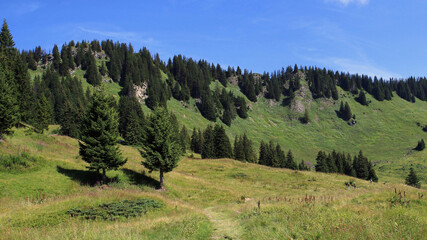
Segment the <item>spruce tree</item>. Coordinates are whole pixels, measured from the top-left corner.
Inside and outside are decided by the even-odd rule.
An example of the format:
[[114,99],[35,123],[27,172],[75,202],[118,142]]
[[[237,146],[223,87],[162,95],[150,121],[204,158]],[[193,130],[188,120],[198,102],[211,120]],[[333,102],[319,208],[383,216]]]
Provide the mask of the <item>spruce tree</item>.
[[234,147],[234,159],[241,161],[244,161],[245,159],[245,154],[244,150],[243,141],[241,137],[239,136],[235,136]]
[[160,171],[160,189],[164,189],[164,174],[173,170],[177,165],[182,153],[181,148],[177,139],[177,132],[172,131],[173,127],[171,121],[171,116],[166,108],[156,108],[149,118],[146,129],[146,135],[144,140],[143,149],[140,153],[146,159],[142,163],[145,167],[151,171]]
[[253,144],[251,140],[249,140],[245,132],[242,139],[244,152],[246,161],[248,162],[255,163],[257,162],[257,159],[255,151],[253,148]]
[[191,140],[191,145],[190,149],[195,153],[201,154],[202,150],[200,135],[200,130],[196,130],[196,128],[194,128],[192,133]]
[[344,120],[348,121],[349,120],[352,118],[352,113],[349,105],[347,101],[345,104],[344,110],[345,108],[343,116]]
[[324,152],[320,151],[319,151],[317,156],[316,158],[316,162],[317,162],[315,167],[316,171],[321,172],[325,172],[325,173],[329,172],[328,166],[326,160],[326,154]]
[[295,163],[293,155],[291,150],[289,150],[287,154],[286,160],[287,164],[286,164],[289,169],[297,170],[298,168],[297,169],[297,164]]
[[223,126],[218,124],[216,124],[214,128],[214,157],[217,158],[232,158],[233,153],[232,152],[231,144]]
[[202,154],[202,158],[204,159],[209,158],[214,158],[215,156],[214,136],[214,132],[212,126],[210,125],[209,124],[205,130],[204,129],[203,136]]
[[101,84],[101,77],[98,71],[98,67],[97,67],[95,58],[91,52],[89,50],[86,54],[86,57],[88,61],[87,69],[86,71],[85,78],[86,78],[88,83],[95,86]]
[[114,98],[107,96],[103,89],[96,88],[94,91],[92,98],[92,103],[86,113],[81,126],[81,141],[79,141],[79,153],[83,160],[89,164],[88,169],[98,171],[102,170],[103,180],[106,180],[106,170],[114,170],[126,163],[127,159],[123,159],[118,146],[117,146],[119,134],[118,129],[118,114],[113,105],[115,101]]
[[179,133],[179,142],[183,153],[185,153],[190,146],[190,137],[188,133],[187,129],[185,125],[183,125],[180,132]]
[[357,99],[358,102],[363,105],[367,106],[368,104],[366,98],[366,96],[363,90],[361,90]]
[[10,129],[17,123],[18,119],[18,104],[16,99],[14,95],[14,90],[11,83],[6,79],[2,65],[0,63],[0,140],[3,140],[3,134],[8,133]]
[[263,139],[260,144],[259,153],[259,158],[258,163],[262,165],[267,165],[267,146],[264,142]]
[[59,70],[61,63],[61,59],[58,47],[55,43],[53,50],[52,55],[53,53],[53,63],[52,61],[53,66],[56,71],[60,71]]
[[420,181],[417,176],[415,171],[414,170],[412,166],[410,167],[410,171],[408,175],[405,180],[405,184],[409,185],[414,187],[421,188],[421,184]]
[[46,98],[44,94],[42,94],[38,100],[36,112],[35,127],[43,134],[44,130],[48,130],[48,128],[51,118],[50,112],[51,112],[50,108],[51,108],[50,104]]

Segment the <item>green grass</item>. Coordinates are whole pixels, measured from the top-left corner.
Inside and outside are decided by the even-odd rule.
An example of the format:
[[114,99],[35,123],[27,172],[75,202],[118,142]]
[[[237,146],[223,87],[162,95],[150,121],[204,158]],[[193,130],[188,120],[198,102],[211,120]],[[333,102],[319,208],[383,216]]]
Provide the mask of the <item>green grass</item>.
[[[226,159],[210,160],[183,158],[175,170],[165,175],[167,191],[159,191],[155,189],[159,181],[158,172],[149,173],[140,163],[142,159],[135,148],[127,146],[120,147],[128,161],[121,169],[106,173],[113,182],[108,186],[93,186],[89,184],[94,176],[85,169],[86,164],[78,157],[78,145],[76,139],[52,134],[58,126],[52,126],[48,133],[26,135],[25,129],[14,129],[14,135],[8,137],[0,146],[0,154],[5,155],[24,151],[33,156],[43,158],[47,162],[39,169],[15,174],[0,172],[0,234],[3,239],[210,239],[230,238],[235,239],[285,239],[290,238],[307,239],[355,239],[359,237],[375,239],[421,239],[426,233],[427,198],[418,199],[418,193],[426,194],[426,188],[418,189],[396,183],[374,183],[341,175],[293,171],[285,169],[278,169]],[[121,218],[116,221],[88,220],[70,217],[67,211],[74,208],[89,208],[112,202],[134,201],[139,199],[152,199],[163,203],[164,207],[137,217]],[[391,205],[395,189],[402,191],[410,201],[409,206]],[[356,181],[358,188],[349,190],[343,184],[350,180]],[[314,196],[316,200],[305,203],[306,196]],[[412,155],[416,160],[416,153]]]

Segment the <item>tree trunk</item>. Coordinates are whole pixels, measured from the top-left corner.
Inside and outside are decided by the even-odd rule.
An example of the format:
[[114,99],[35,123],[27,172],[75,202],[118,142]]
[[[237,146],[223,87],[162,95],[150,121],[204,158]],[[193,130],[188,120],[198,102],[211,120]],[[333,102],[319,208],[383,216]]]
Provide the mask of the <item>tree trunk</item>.
[[105,183],[107,178],[106,177],[106,170],[104,167],[102,170],[103,177],[102,181],[104,182],[102,183]]
[[160,170],[160,189],[163,190],[164,188],[164,175],[162,170]]

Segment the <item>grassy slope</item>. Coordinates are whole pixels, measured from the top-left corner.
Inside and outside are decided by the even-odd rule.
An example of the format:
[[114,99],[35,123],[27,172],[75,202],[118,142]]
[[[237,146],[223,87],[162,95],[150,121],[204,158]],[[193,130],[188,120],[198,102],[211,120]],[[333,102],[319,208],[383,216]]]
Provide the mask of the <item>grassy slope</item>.
[[[418,124],[427,125],[427,103],[420,101],[410,103],[395,95],[391,101],[379,102],[367,94],[367,100],[372,102],[367,106],[363,106],[354,100],[355,96],[339,88],[340,96],[339,101],[321,99],[311,100],[311,96],[304,100],[297,94],[297,99],[302,101],[309,110],[311,121],[305,126],[296,119],[303,114],[294,113],[287,107],[282,107],[280,103],[261,98],[255,103],[248,102],[251,108],[248,119],[241,119],[237,117],[232,123],[231,127],[226,127],[231,140],[237,135],[245,133],[255,142],[257,148],[261,140],[267,141],[271,140],[278,143],[286,150],[291,148],[298,163],[302,160],[315,164],[315,158],[319,150],[330,152],[334,149],[355,155],[361,150],[374,163],[381,181],[387,181],[402,182],[408,173],[410,164],[413,164],[418,171],[420,177],[425,184],[427,180],[427,151],[419,153],[411,151],[421,138],[427,139],[427,133],[422,131]],[[181,124],[185,124],[189,129],[198,128],[203,128],[211,123],[201,116],[192,98],[189,103],[182,104],[172,98],[168,103],[169,108],[175,112]],[[357,125],[353,127],[348,126],[346,122],[338,118],[335,111],[339,109],[340,100],[349,103],[352,111],[356,115]],[[121,88],[117,83],[109,82],[104,82],[103,85],[108,93],[118,98],[118,94]],[[76,70],[73,75],[80,79],[84,89],[92,87],[84,78],[84,71]],[[239,87],[229,84],[226,89],[239,96],[244,96],[240,91]],[[210,86],[212,90],[223,87],[219,81],[214,81]],[[36,71],[30,71],[30,75],[41,74],[40,68]],[[150,110],[143,104],[143,110],[148,113]],[[167,79],[167,75],[162,72],[162,80]],[[97,63],[100,67],[102,60],[98,59]],[[306,87],[306,82],[302,80],[302,85]],[[217,123],[222,123],[218,119]],[[310,95],[309,91],[305,92]]]
[[[0,146],[0,154],[13,154],[24,150],[47,159],[45,165],[37,171],[11,174],[0,172],[1,193],[0,200],[0,236],[4,239],[196,239],[204,239],[228,237],[235,239],[285,239],[289,238],[352,239],[420,239],[427,234],[427,198],[417,199],[418,192],[426,194],[425,187],[421,190],[394,183],[371,183],[356,179],[358,189],[347,190],[344,184],[350,177],[335,174],[331,175],[312,172],[296,172],[284,169],[277,169],[225,159],[216,160],[182,159],[177,169],[166,175],[167,192],[157,191],[152,187],[158,179],[158,172],[148,173],[140,164],[141,158],[135,148],[120,146],[128,161],[122,169],[108,172],[109,177],[116,177],[117,181],[108,188],[91,187],[84,184],[90,175],[85,169],[85,164],[78,156],[78,145],[76,140],[62,136],[33,134],[26,137],[24,130],[19,129]],[[92,206],[105,202],[142,197],[157,199],[167,204],[164,209],[140,217],[113,222],[76,220],[68,217],[65,212],[72,207]],[[391,205],[390,201],[395,188],[402,190],[411,201],[409,207]],[[32,203],[31,198],[35,197],[38,191],[47,195],[48,199],[40,204]],[[315,196],[316,200],[310,203],[300,201],[307,195]],[[261,204],[261,211],[257,206],[258,200]]]

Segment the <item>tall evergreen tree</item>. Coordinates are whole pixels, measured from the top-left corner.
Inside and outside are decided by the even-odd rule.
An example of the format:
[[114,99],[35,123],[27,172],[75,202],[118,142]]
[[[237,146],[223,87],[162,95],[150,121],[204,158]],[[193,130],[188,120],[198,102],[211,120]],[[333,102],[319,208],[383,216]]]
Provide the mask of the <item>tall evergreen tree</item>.
[[101,77],[98,71],[98,67],[97,67],[95,58],[91,52],[92,51],[88,51],[86,54],[86,58],[88,62],[87,64],[87,68],[86,72],[85,77],[86,78],[88,83],[94,85],[94,86],[97,85],[101,84]]
[[141,151],[141,155],[146,159],[142,164],[151,171],[160,171],[160,188],[164,190],[164,174],[173,170],[177,165],[182,153],[176,135],[177,133],[172,130],[171,116],[165,108],[156,108],[149,118],[146,129],[146,136],[144,140],[143,149],[145,151]]
[[245,160],[245,154],[244,150],[243,141],[241,137],[239,136],[235,136],[234,147],[234,157],[236,160],[243,161]]
[[214,133],[212,126],[210,125],[209,124],[205,130],[204,129],[203,136],[202,154],[202,158],[204,159],[209,158],[215,158]]
[[55,43],[53,50],[52,55],[53,53],[53,63],[52,61],[53,66],[56,71],[59,71],[61,63],[61,59],[58,47]]
[[257,162],[257,159],[255,151],[253,148],[253,144],[251,140],[249,140],[245,132],[242,138],[244,152],[246,161],[248,162],[255,163]]
[[202,142],[200,130],[196,130],[196,128],[194,128],[192,133],[191,140],[191,147],[190,149],[195,153],[201,154],[202,152]]
[[92,104],[87,111],[82,123],[81,141],[79,141],[79,153],[83,160],[89,164],[88,169],[98,171],[102,170],[103,180],[106,180],[106,170],[114,170],[126,163],[127,159],[123,159],[118,146],[117,146],[119,134],[118,129],[118,114],[113,106],[115,99],[107,96],[103,89],[95,89],[92,98]]
[[16,99],[14,95],[14,91],[13,86],[6,78],[2,65],[0,63],[0,140],[4,139],[3,138],[3,134],[9,132],[10,128],[16,124],[18,120],[18,104]]
[[316,171],[321,172],[325,172],[325,173],[329,172],[328,166],[326,161],[326,157],[327,158],[325,153],[321,151],[319,151],[317,156],[316,158],[316,162],[317,162],[315,167]]
[[50,104],[44,95],[43,93],[38,100],[36,114],[35,125],[40,131],[43,134],[44,130],[48,130],[48,127],[51,120],[50,109],[51,108]]
[[411,165],[410,170],[410,171],[408,175],[405,180],[405,184],[409,185],[414,187],[421,188],[421,184],[419,179],[416,174],[416,173]]
[[218,124],[216,124],[213,131],[214,133],[214,153],[215,158],[232,158],[233,153],[232,152],[231,144],[223,126]]
[[287,167],[287,168],[295,170],[299,169],[297,167],[297,165],[294,160],[294,158],[291,150],[289,150],[286,157]]

